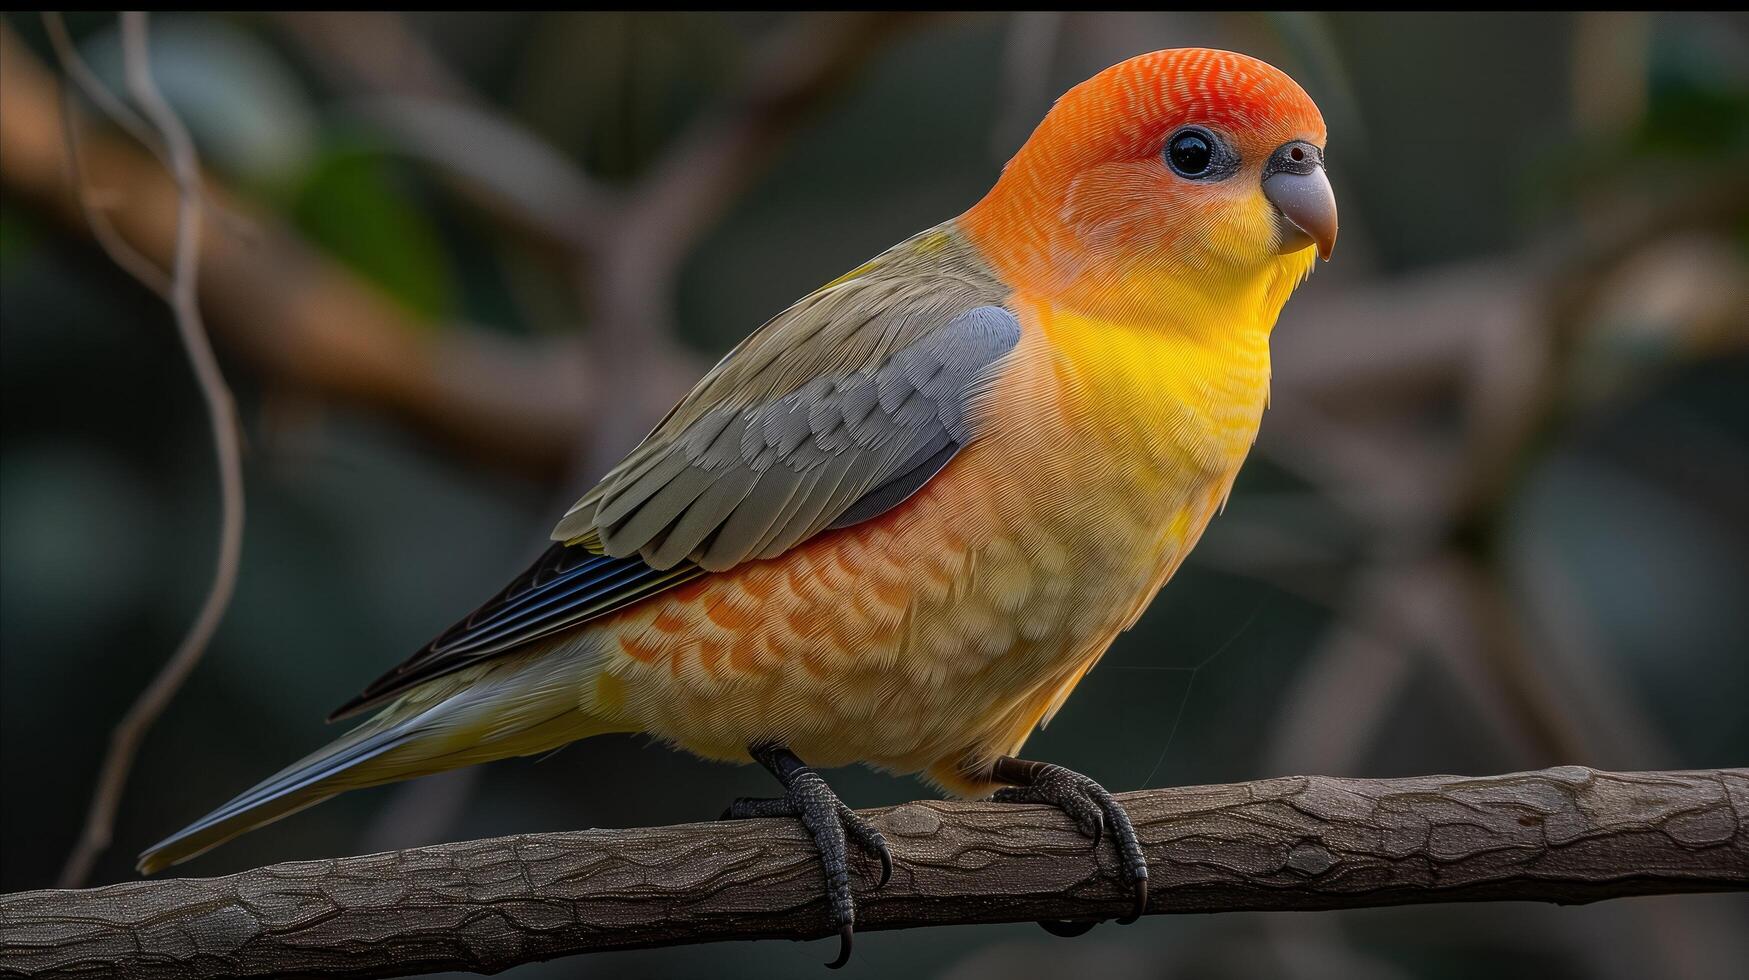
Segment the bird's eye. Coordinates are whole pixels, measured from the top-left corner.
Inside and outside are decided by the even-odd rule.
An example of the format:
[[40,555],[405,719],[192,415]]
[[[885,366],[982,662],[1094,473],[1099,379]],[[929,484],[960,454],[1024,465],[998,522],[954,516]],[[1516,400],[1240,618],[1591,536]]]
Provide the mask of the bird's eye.
[[1188,128],[1178,132],[1169,139],[1164,154],[1171,169],[1180,176],[1189,179],[1204,179],[1223,175],[1231,168],[1223,164],[1233,162],[1227,159],[1231,156],[1211,133],[1198,128]]

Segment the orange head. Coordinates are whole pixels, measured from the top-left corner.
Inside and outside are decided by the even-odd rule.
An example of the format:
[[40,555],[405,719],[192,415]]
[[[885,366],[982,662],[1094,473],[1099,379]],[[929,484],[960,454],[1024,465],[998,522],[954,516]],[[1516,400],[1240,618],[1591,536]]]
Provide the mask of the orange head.
[[1069,90],[1057,103],[1008,165],[994,188],[959,223],[1005,279],[1022,290],[1074,300],[1135,288],[1136,276],[1167,275],[1237,283],[1286,262],[1303,273],[1312,247],[1327,258],[1336,236],[1336,205],[1323,169],[1324,123],[1316,105],[1288,75],[1257,59],[1226,51],[1190,48],[1159,51],[1127,59]]

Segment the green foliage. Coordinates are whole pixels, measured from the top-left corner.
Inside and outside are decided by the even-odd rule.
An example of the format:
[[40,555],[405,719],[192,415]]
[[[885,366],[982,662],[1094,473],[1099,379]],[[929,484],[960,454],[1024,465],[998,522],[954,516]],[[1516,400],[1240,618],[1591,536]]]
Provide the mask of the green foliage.
[[1647,111],[1630,142],[1632,152],[1710,158],[1742,158],[1749,150],[1749,70],[1741,60],[1741,47],[1733,51],[1729,39],[1714,33],[1703,33],[1698,25],[1680,24],[1653,35],[1651,46]]
[[345,137],[330,139],[292,195],[290,213],[300,230],[310,239],[372,282],[414,313],[434,323],[448,317],[455,308],[454,272],[435,223],[428,217],[429,205],[421,200],[416,180],[405,166]]
[[36,237],[36,231],[30,219],[9,204],[0,203],[0,270],[16,261],[29,250]]

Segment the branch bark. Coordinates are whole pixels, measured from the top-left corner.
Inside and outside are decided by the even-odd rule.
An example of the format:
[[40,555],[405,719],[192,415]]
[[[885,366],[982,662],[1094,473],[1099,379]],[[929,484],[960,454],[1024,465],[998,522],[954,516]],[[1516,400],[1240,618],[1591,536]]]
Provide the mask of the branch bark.
[[[813,939],[831,933],[812,845],[792,821],[755,821],[515,836],[340,859],[279,864],[220,878],[143,881],[80,891],[47,890],[0,896],[0,975],[27,977],[131,976],[140,980],[295,974],[382,978],[442,970],[499,971],[518,964],[582,952],[761,938]],[[1529,900],[1573,904],[1626,896],[1749,889],[1749,769],[1632,773],[1563,768],[1489,777],[1430,776],[1393,779],[1286,777],[1231,785],[1150,790],[1122,795],[1156,871],[1150,913],[1331,909],[1458,901]],[[991,803],[926,801],[868,812],[892,846],[896,874],[884,889],[869,890],[870,868],[859,877],[860,929],[871,930],[1122,914],[1126,907],[1107,848],[1093,851],[1065,817],[1049,809]]]

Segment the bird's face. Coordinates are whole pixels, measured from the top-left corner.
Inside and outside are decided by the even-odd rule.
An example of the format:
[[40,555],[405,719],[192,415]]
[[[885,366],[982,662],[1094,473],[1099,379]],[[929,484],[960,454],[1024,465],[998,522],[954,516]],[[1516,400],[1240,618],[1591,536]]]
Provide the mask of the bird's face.
[[1178,276],[1216,287],[1284,269],[1306,270],[1314,252],[1328,259],[1338,231],[1335,198],[1324,171],[1325,125],[1314,103],[1288,76],[1263,62],[1240,54],[1204,49],[1172,49],[1131,58],[1080,84],[1063,96],[1008,166],[998,186],[962,220],[987,254],[1056,292],[1134,288],[1138,276]]

